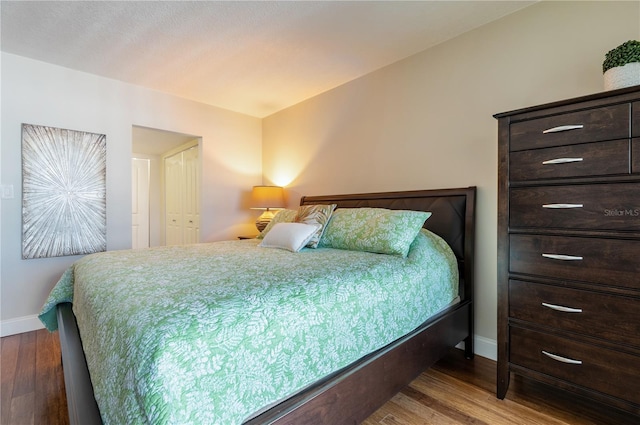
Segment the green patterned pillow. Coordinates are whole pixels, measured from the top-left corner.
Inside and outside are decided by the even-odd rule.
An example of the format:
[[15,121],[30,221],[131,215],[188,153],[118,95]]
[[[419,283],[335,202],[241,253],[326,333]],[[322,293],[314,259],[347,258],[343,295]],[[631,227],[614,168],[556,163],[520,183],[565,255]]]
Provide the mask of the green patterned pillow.
[[413,241],[427,219],[431,216],[430,212],[402,210],[392,210],[380,208],[350,208],[346,209],[339,209],[334,212],[321,240],[320,246],[342,249],[406,256]]
[[297,213],[297,210],[284,209],[277,212],[273,218],[267,225],[263,230],[257,237],[259,239],[263,239],[270,230],[278,223],[287,223],[294,222],[295,217]]
[[294,221],[300,223],[315,225],[319,225],[318,229],[311,239],[310,239],[306,246],[312,248],[317,248],[319,242],[324,232],[333,212],[336,207],[336,204],[324,205],[304,205],[299,207]]

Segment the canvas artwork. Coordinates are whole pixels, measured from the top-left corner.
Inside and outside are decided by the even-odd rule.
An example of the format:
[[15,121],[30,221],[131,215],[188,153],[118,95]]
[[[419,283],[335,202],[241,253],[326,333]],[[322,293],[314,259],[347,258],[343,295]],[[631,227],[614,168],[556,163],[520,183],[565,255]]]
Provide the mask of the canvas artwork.
[[37,125],[22,124],[22,167],[23,171],[22,224],[22,257],[27,259],[87,254],[106,250],[106,135]]

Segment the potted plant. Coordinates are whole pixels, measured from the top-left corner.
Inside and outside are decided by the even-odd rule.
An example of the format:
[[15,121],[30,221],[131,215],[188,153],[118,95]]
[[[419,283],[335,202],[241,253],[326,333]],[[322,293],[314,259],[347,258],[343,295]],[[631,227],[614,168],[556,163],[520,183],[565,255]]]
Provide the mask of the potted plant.
[[640,85],[640,41],[634,40],[630,40],[607,52],[603,64],[603,69],[605,90],[610,90],[637,85]]

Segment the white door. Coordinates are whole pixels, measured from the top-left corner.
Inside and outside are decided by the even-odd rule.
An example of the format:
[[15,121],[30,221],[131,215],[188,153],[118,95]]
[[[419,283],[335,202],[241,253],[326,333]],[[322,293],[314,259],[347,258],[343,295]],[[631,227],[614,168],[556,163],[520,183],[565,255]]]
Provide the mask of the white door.
[[182,153],[178,153],[165,159],[165,209],[166,213],[165,224],[166,222],[165,230],[166,245],[178,245],[184,243],[183,234],[182,197],[182,173],[183,175]]
[[200,172],[199,149],[197,145],[167,157],[164,159],[165,175],[165,245],[172,245],[198,243],[200,239],[199,229],[200,225]]
[[132,248],[136,249],[149,247],[149,188],[150,182],[149,178],[150,172],[150,160],[134,158],[132,160]]
[[183,228],[184,244],[198,243],[200,239],[199,235],[200,189],[199,161],[198,148],[199,147],[195,146],[183,152]]

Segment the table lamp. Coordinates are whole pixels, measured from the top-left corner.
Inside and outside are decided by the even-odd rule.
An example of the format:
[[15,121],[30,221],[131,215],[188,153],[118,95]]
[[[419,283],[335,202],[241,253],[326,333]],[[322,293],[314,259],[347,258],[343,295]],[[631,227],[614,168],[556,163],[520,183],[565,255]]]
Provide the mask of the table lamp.
[[251,209],[259,209],[264,211],[258,218],[256,221],[256,228],[261,232],[268,224],[275,214],[272,210],[283,209],[285,205],[283,193],[283,188],[278,186],[253,186],[252,195]]

